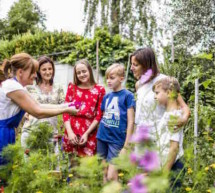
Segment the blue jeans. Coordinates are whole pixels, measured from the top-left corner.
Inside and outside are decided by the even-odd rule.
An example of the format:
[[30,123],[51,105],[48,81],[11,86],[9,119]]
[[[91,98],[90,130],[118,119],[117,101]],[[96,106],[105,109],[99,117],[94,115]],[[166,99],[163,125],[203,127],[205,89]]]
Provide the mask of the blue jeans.
[[122,145],[121,145],[110,143],[97,139],[97,152],[100,157],[104,159],[108,162],[110,162],[113,158],[117,157],[119,153],[123,147]]

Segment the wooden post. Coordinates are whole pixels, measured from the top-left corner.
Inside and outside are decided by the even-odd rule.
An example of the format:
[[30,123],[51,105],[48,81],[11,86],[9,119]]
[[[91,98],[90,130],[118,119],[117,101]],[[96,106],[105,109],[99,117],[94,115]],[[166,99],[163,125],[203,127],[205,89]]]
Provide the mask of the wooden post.
[[174,45],[174,41],[173,30],[171,30],[171,60],[173,64],[174,62],[174,58],[175,54],[174,51],[175,51],[174,48],[175,50]]
[[197,145],[198,129],[198,101],[199,93],[198,95],[199,91],[199,84],[198,79],[195,79],[195,100],[194,115],[194,154],[195,158],[194,167],[196,170],[196,163],[197,149]]
[[124,82],[124,87],[126,87],[126,85],[128,77],[130,66],[130,55],[132,54],[129,54],[127,65],[126,76]]
[[96,49],[96,80],[98,84],[99,82],[99,40],[97,40]]

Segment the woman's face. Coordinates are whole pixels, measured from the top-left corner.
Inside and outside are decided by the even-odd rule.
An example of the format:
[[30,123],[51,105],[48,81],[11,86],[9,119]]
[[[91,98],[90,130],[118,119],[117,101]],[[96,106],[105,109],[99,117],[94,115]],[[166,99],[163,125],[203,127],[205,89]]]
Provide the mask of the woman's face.
[[35,72],[31,74],[31,70],[33,69],[29,68],[25,70],[21,69],[19,69],[18,72],[20,82],[23,86],[32,85],[33,83],[33,82],[37,76],[36,72]]
[[42,82],[46,81],[44,82],[49,82],[52,78],[53,77],[53,73],[54,71],[51,63],[45,63],[43,64],[42,64],[39,70],[40,76],[41,74]]
[[75,70],[76,70],[77,77],[79,81],[83,84],[91,82],[90,81],[90,74],[88,69],[86,65],[84,64],[80,64],[82,63],[78,64],[77,65]]
[[131,59],[131,68],[130,68],[133,73],[133,74],[136,79],[140,79],[141,75],[143,74],[144,70],[143,66],[137,62],[135,56],[132,56]]

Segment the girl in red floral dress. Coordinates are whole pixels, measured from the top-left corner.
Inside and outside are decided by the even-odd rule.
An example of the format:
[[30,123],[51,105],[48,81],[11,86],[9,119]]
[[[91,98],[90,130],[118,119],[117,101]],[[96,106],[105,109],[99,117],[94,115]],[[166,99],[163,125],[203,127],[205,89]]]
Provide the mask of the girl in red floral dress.
[[74,84],[70,83],[68,86],[65,102],[71,103],[77,107],[75,108],[80,108],[79,112],[73,116],[70,114],[63,114],[63,118],[65,127],[65,132],[63,146],[64,150],[69,153],[73,153],[79,156],[93,156],[96,152],[96,140],[97,126],[99,123],[102,116],[101,105],[102,100],[105,93],[105,88],[96,84],[94,79],[92,69],[87,60],[79,60],[74,67]]

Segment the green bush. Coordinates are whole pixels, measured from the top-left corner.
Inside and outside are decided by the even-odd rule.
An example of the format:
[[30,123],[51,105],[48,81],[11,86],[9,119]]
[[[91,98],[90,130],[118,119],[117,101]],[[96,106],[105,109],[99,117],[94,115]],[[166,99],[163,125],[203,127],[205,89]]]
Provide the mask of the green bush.
[[[15,54],[16,53],[25,52],[30,54],[33,56],[37,57],[41,55],[44,55],[59,52],[65,51],[69,51],[75,49],[75,44],[79,41],[83,39],[83,37],[70,32],[63,32],[65,31],[57,32],[59,31],[51,32],[38,31],[34,34],[28,33],[22,35],[18,35],[16,36],[11,40],[10,41],[6,40],[0,40],[0,61],[4,59],[4,58],[8,58]],[[52,58],[55,60],[65,57],[64,55],[57,55]]]

